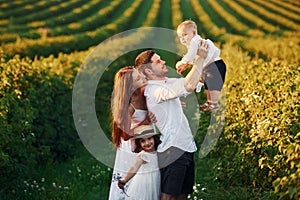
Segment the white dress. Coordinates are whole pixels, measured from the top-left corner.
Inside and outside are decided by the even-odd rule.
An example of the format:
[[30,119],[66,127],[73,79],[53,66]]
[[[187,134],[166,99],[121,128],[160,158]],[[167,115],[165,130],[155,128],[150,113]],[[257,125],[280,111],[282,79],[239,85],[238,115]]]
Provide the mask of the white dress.
[[128,196],[126,196],[125,200],[159,200],[160,194],[160,173],[158,163],[157,154],[156,152],[152,153],[145,152],[144,150],[137,154],[141,157],[141,159],[145,161],[147,163],[143,163],[136,174],[131,180],[130,186],[128,187],[127,192]]
[[[115,160],[114,169],[113,171],[111,183],[109,196],[109,200],[124,200],[126,195],[124,193],[118,186],[117,184],[119,179],[124,177],[129,169],[135,162],[137,154],[132,152],[133,150],[133,145],[131,140],[123,141],[125,140],[121,139],[121,143],[119,147],[117,149]],[[131,123],[131,128],[135,127],[146,118],[147,112],[146,110],[134,109],[135,110],[132,116]],[[130,184],[130,180],[125,186],[125,190],[127,189]]]

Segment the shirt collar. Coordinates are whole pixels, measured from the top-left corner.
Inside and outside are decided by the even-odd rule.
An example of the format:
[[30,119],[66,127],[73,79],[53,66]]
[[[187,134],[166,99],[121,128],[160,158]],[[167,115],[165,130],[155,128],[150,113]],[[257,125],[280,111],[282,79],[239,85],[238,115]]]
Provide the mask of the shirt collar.
[[165,77],[167,78],[164,80],[148,80],[148,84],[151,84],[149,85],[153,84],[152,85],[155,84],[161,83],[162,84],[167,82],[169,78]]

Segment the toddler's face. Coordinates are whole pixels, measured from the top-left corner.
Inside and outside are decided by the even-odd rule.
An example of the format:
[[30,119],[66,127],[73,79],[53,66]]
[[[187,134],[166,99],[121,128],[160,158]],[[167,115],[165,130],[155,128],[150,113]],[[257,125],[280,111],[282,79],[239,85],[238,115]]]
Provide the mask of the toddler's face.
[[140,141],[141,147],[142,147],[144,151],[149,152],[153,152],[155,150],[155,146],[154,146],[155,144],[154,137],[152,136],[147,138],[142,138]]
[[195,35],[196,34],[194,30],[192,29],[194,28],[185,27],[187,26],[183,26],[177,29],[177,34],[179,38],[181,43],[184,45],[189,45],[189,44],[191,40]]

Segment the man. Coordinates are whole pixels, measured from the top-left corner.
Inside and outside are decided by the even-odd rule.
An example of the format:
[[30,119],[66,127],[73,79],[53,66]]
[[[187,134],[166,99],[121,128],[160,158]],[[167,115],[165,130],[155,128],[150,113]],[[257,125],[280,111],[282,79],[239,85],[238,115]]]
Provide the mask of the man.
[[203,64],[208,52],[208,46],[203,39],[199,44],[199,48],[198,53],[199,57],[193,67],[185,78],[166,78],[168,70],[163,59],[153,50],[144,51],[137,56],[135,63],[137,67],[149,80],[144,93],[147,103],[148,110],[155,114],[157,121],[156,125],[160,131],[162,143],[158,147],[159,164],[161,169],[161,200],[168,200],[174,199],[181,200],[186,200],[188,195],[193,192],[194,176],[194,152],[197,150],[191,130],[187,119],[183,112],[179,97],[186,96],[192,92],[196,87],[199,81],[202,72]]

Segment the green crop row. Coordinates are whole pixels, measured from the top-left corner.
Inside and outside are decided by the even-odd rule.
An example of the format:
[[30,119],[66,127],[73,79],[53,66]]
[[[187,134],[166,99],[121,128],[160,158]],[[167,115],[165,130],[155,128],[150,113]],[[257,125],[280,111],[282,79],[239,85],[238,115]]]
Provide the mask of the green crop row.
[[45,20],[49,18],[53,17],[57,15],[65,12],[69,12],[73,10],[75,8],[83,5],[85,3],[79,0],[71,0],[73,1],[64,2],[60,2],[59,4],[51,6],[41,10],[40,11],[38,7],[33,7],[33,12],[27,15],[20,16],[16,18],[12,17],[11,22],[13,24],[26,24],[33,21],[37,20]]
[[[23,1],[2,1],[0,5],[0,8],[1,10],[5,10],[5,13],[1,12],[1,18],[7,17],[10,16],[11,12],[14,12],[14,10],[18,10],[19,8],[24,7],[27,5],[35,4],[36,3],[40,1],[34,0],[25,0]],[[10,13],[8,14],[4,14],[6,13]],[[45,3],[40,3],[43,4]]]
[[278,5],[283,8],[292,12],[298,13],[300,12],[300,8],[298,7],[300,4],[297,6],[298,5],[294,5],[287,1],[273,0],[271,0],[271,2],[277,5]]
[[282,28],[289,30],[299,31],[300,29],[300,25],[297,23],[293,21],[279,15],[273,12],[271,12],[265,9],[261,6],[249,1],[248,1],[243,0],[238,2],[243,4],[244,5],[247,6],[252,9],[258,14],[264,17],[266,21],[268,21],[276,25],[276,26],[280,26]]
[[16,43],[8,43],[2,45],[3,49],[6,49],[6,54],[10,57],[17,53],[23,56],[28,56],[32,58],[36,55],[36,52],[39,52],[38,55],[45,56],[52,54],[56,55],[60,52],[70,53],[75,50],[81,50],[89,48],[90,46],[94,46],[108,37],[121,31],[126,30],[127,25],[130,21],[131,23],[138,12],[142,12],[141,8],[142,4],[141,1],[136,1],[123,12],[123,17],[117,19],[112,23],[107,24],[100,27],[90,32],[80,33],[72,35],[59,36],[55,37],[44,37],[38,40],[30,39],[21,39],[16,41]]
[[[88,3],[90,4],[84,4],[84,5],[79,7],[79,8],[75,5],[76,6],[72,10],[61,15],[53,15],[53,17],[49,17],[45,20],[37,18],[27,23],[17,24],[12,23],[14,22],[10,22],[11,24],[6,28],[2,26],[1,32],[12,33],[17,32],[19,33],[21,37],[26,31],[30,31],[39,33],[39,29],[48,27],[46,28],[52,31],[52,27],[54,27],[58,28],[70,23],[84,19],[89,16],[93,13],[95,13],[100,9],[104,7],[105,7],[104,1],[92,1]],[[8,25],[8,21],[7,24],[5,25]]]
[[[274,11],[281,15],[282,17],[286,17],[292,20],[295,20],[298,24],[300,21],[300,16],[296,13],[294,13],[292,9],[290,10],[286,10],[286,8],[285,8],[280,7],[283,6],[287,5],[288,6],[284,1],[279,2],[273,1],[274,2],[260,1],[254,1],[264,6],[269,9],[269,10]],[[277,4],[275,3],[278,3],[282,6],[275,5]],[[300,11],[298,8],[298,12]]]
[[[100,1],[92,1],[78,8],[77,1],[66,3],[62,3],[46,11],[35,12],[27,16],[2,20],[3,25],[1,29],[3,33],[0,37],[3,49],[7,49],[7,54],[11,56],[17,53],[23,56],[34,57],[35,43],[39,50],[43,48],[41,44],[46,44],[41,54],[43,55],[56,54],[61,51],[67,53],[75,50],[77,45],[81,49],[85,49],[90,45],[100,42],[108,36],[107,32],[110,32],[108,27],[117,27],[120,31],[129,27],[134,28],[142,25],[146,15],[153,1],[148,1],[142,9],[136,9],[139,17],[134,20],[130,20],[129,16],[125,16],[126,10],[131,5],[132,1],[127,1],[120,6],[121,1],[113,1],[108,4]],[[266,11],[252,4],[243,2],[243,3],[232,1],[214,1],[210,2],[194,0],[187,2],[166,0],[160,3],[157,15],[159,20],[156,20],[156,26],[175,29],[175,27],[183,17],[186,19],[190,18],[195,20],[199,27],[200,33],[214,40],[223,40],[219,37],[227,33],[234,34],[238,36],[260,37],[266,33],[273,33],[277,35],[297,35],[297,31],[291,31],[290,28],[298,30],[296,22],[278,15],[281,24],[291,24],[292,26],[286,29],[280,29],[264,20],[271,17],[273,21],[278,19]],[[276,9],[278,13],[282,11],[277,4],[273,4],[272,9]],[[26,20],[26,24],[15,24],[14,20]],[[259,12],[261,16],[266,12],[266,17],[262,17],[258,18],[254,13]],[[33,9],[42,5],[40,2],[32,5]],[[58,23],[64,21],[64,16],[68,16],[66,19],[67,23]],[[127,19],[126,23],[120,23],[123,19]],[[289,12],[291,16],[294,16],[292,12]],[[14,48],[17,44],[20,48]],[[87,11],[91,11],[88,16]],[[95,12],[96,7],[99,11]],[[39,20],[45,18],[45,21]],[[96,33],[99,36],[95,37]],[[101,40],[94,40],[98,38]]]

